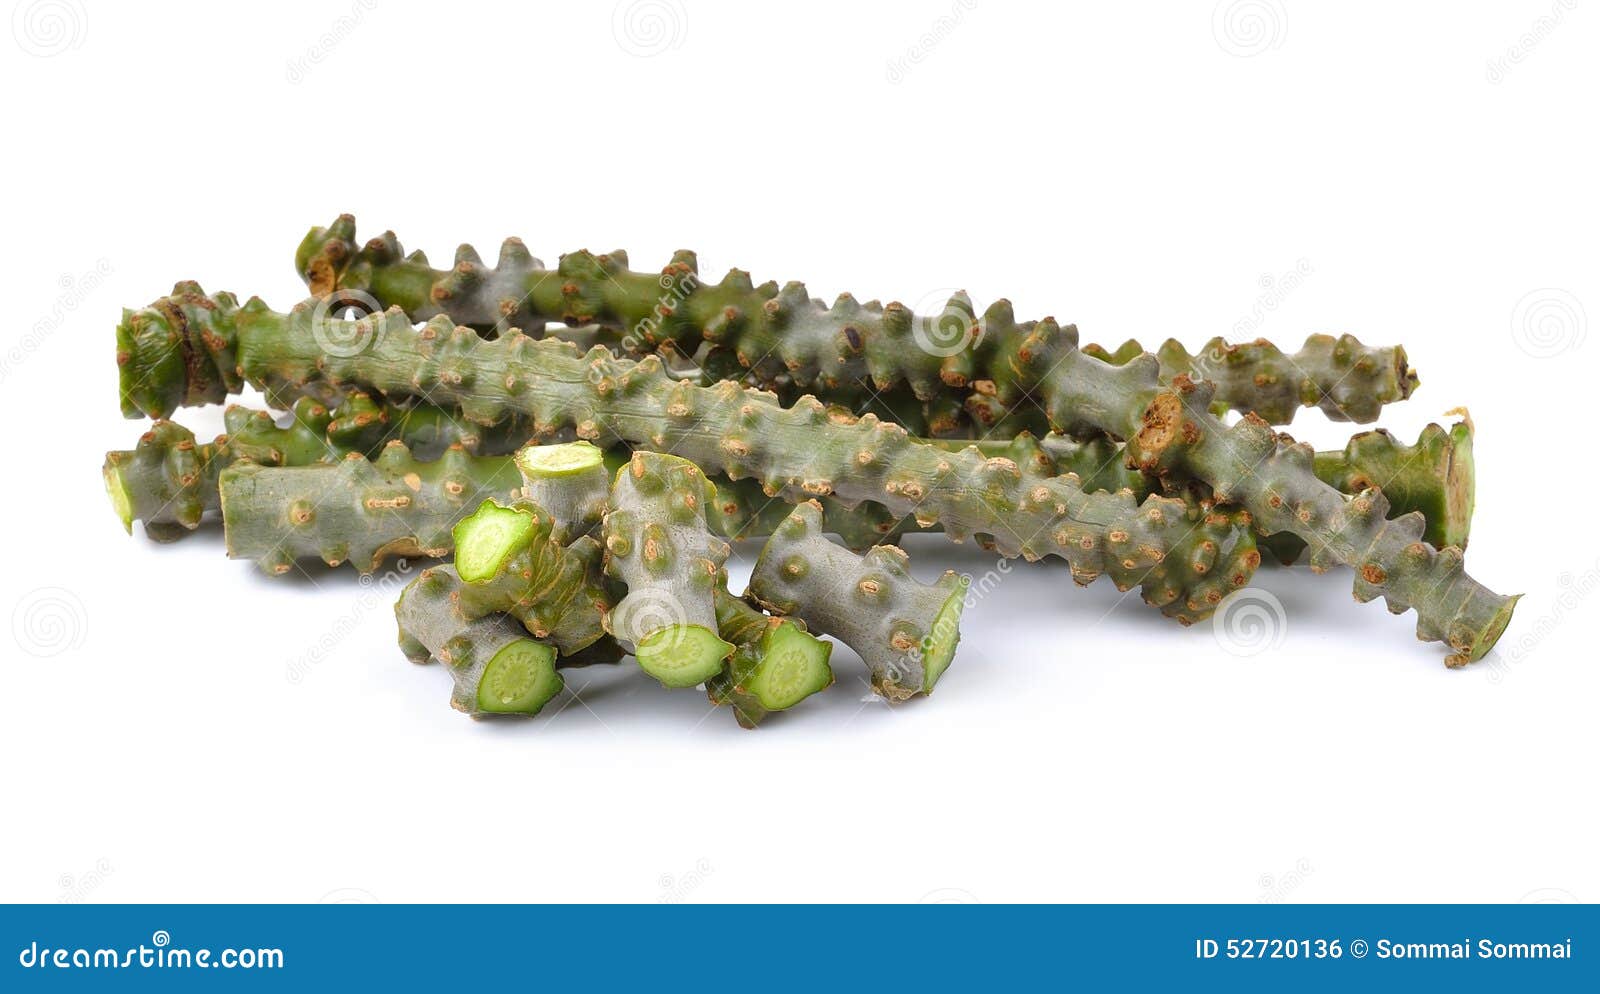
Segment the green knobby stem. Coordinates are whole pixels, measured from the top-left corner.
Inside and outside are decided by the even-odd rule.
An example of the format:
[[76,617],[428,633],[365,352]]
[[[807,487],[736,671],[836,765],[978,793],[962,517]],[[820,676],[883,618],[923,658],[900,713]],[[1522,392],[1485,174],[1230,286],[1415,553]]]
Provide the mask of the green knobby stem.
[[799,504],[768,541],[754,567],[749,586],[749,596],[775,614],[800,617],[809,628],[835,637],[856,651],[870,669],[872,690],[892,701],[930,692],[953,658],[959,638],[958,624],[967,593],[966,579],[949,570],[932,584],[923,584],[911,577],[906,554],[896,546],[876,546],[859,556],[829,541],[822,532],[822,508],[815,501]]
[[771,713],[792,708],[805,698],[828,688],[835,679],[829,662],[832,644],[808,633],[803,620],[769,616],[728,593],[723,576],[716,592],[716,610],[720,637],[738,647],[721,672],[706,682],[708,698],[714,706],[730,706],[740,727],[753,730]]
[[1308,543],[1313,570],[1345,564],[1355,571],[1355,597],[1364,603],[1382,596],[1392,613],[1417,610],[1417,636],[1424,641],[1443,641],[1452,650],[1445,663],[1457,667],[1483,657],[1503,633],[1519,597],[1495,594],[1465,574],[1461,549],[1450,545],[1440,550],[1422,540],[1427,520],[1417,511],[1389,520],[1389,500],[1376,488],[1350,497],[1316,477],[1313,448],[1277,434],[1264,420],[1250,415],[1229,428],[1209,412],[1210,388],[1179,377],[1170,389],[1150,386],[1132,396],[1148,396],[1137,425],[1129,428],[1129,461],[1144,471],[1168,478],[1197,479],[1209,484],[1218,499],[1244,506],[1264,533],[1290,532]]
[[810,398],[785,409],[771,395],[725,383],[707,389],[672,379],[654,356],[635,364],[597,348],[585,356],[564,342],[534,340],[515,332],[489,341],[440,317],[419,330],[398,309],[354,322],[333,321],[309,301],[283,316],[256,299],[236,310],[197,303],[198,287],[187,287],[174,303],[142,312],[148,318],[124,369],[166,370],[181,381],[141,380],[141,397],[190,396],[186,365],[171,366],[152,356],[173,348],[171,335],[158,331],[171,308],[190,309],[189,327],[206,318],[252,384],[350,383],[459,408],[468,420],[491,425],[521,414],[541,433],[574,428],[581,437],[668,449],[735,479],[756,478],[774,496],[836,495],[845,502],[878,501],[898,517],[913,513],[920,524],[940,523],[954,540],[986,534],[1003,555],[1067,557],[1080,583],[1108,571],[1120,586],[1141,585],[1145,598],[1185,622],[1206,616],[1226,592],[1245,583],[1259,560],[1246,520],[1270,534],[1287,530],[1308,542],[1314,568],[1343,563],[1358,570],[1357,597],[1384,596],[1392,610],[1418,609],[1418,637],[1450,644],[1452,666],[1480,658],[1502,634],[1516,600],[1494,594],[1464,574],[1459,549],[1438,551],[1420,539],[1426,524],[1418,513],[1386,521],[1388,504],[1380,492],[1348,497],[1316,477],[1311,450],[1272,433],[1258,417],[1228,428],[1210,412],[1210,389],[1180,376],[1171,389],[1162,385],[1154,357],[1112,366],[1081,353],[1071,332],[1044,321],[1007,348],[1014,388],[1036,390],[1060,430],[1082,428],[1130,438],[1129,462],[1178,486],[1196,479],[1249,511],[1248,518],[1213,510],[1194,520],[1192,503],[1152,495],[1141,504],[1129,494],[1086,493],[1073,477],[1052,479],[1004,458],[986,458],[975,447],[952,453],[872,418],[848,419]]
[[528,445],[515,454],[516,465],[523,480],[522,496],[548,511],[556,524],[556,538],[564,541],[593,532],[600,524],[608,503],[611,479],[618,466],[608,462],[606,452],[587,442],[581,441],[551,445]]
[[[679,250],[659,273],[633,272],[623,251],[600,255],[584,251],[563,255],[554,271],[545,269],[518,238],[505,241],[497,266],[489,268],[469,245],[460,246],[450,270],[432,270],[420,252],[407,256],[392,231],[359,246],[353,217],[345,214],[327,228],[312,228],[297,251],[296,265],[317,298],[345,294],[400,308],[417,321],[445,315],[458,324],[539,335],[550,321],[574,327],[598,324],[617,333],[613,346],[628,356],[660,351],[670,356],[691,356],[709,346],[705,363],[716,378],[741,370],[753,384],[777,391],[786,404],[806,393],[856,409],[875,394],[904,385],[920,402],[975,397],[974,417],[1009,374],[1004,367],[1005,343],[1025,335],[1030,325],[1018,325],[1004,300],[978,316],[964,292],[954,295],[937,315],[915,315],[900,303],[861,305],[847,293],[826,307],[797,282],[754,284],[748,273],[734,269],[719,283],[702,281],[694,253]],[[1157,350],[1166,381],[1182,373],[1216,380],[1215,403],[1287,424],[1300,406],[1317,406],[1335,420],[1374,421],[1383,405],[1406,398],[1418,383],[1401,348],[1368,348],[1350,336],[1316,335],[1298,353],[1286,354],[1264,341],[1231,345],[1217,337],[1192,356],[1171,339]],[[945,435],[952,408],[920,412],[911,430]],[[1008,409],[1021,418],[1012,431],[1043,429],[1038,410],[1012,403]],[[1115,353],[1095,350],[1109,360],[1144,350],[1130,342]]]
[[727,543],[712,535],[705,513],[716,493],[698,466],[680,457],[651,452],[636,452],[616,474],[602,526],[606,575],[622,583],[628,591],[606,618],[607,629],[634,654],[643,669],[669,687],[696,687],[719,673],[736,647],[719,638],[715,604],[717,579],[730,550]]
[[510,458],[473,457],[458,447],[449,448],[437,461],[417,460],[403,442],[393,441],[373,461],[354,451],[336,462],[277,468],[242,461],[224,470],[217,479],[227,550],[230,557],[252,559],[270,574],[288,573],[296,560],[316,558],[334,567],[347,561],[362,572],[375,571],[388,556],[442,557],[454,547],[450,528],[486,498],[516,499],[522,483]]
[[231,405],[224,414],[226,432],[209,443],[199,443],[191,431],[170,421],[159,420],[138,440],[135,449],[107,452],[102,472],[109,498],[125,529],[130,531],[133,520],[144,521],[146,533],[155,541],[172,541],[197,528],[206,513],[218,509],[218,479],[223,470],[241,458],[266,465],[307,464],[339,453],[327,438],[332,419],[327,409],[308,397],[295,403],[292,423],[280,429],[269,414]]
[[[440,317],[418,330],[398,309],[353,322],[331,320],[310,300],[283,315],[252,299],[225,329],[237,348],[240,369],[251,382],[359,384],[394,398],[415,397],[458,408],[468,420],[493,425],[516,413],[529,418],[540,434],[572,429],[581,437],[603,443],[615,440],[670,452],[736,480],[757,479],[767,494],[795,502],[814,496],[836,496],[846,505],[874,500],[897,519],[912,515],[922,527],[938,523],[952,540],[987,539],[1002,556],[1064,557],[1079,584],[1108,573],[1121,590],[1139,586],[1145,599],[1185,624],[1207,616],[1227,593],[1246,584],[1260,560],[1245,515],[1191,500],[1153,495],[1140,502],[1129,493],[1086,492],[1076,477],[1054,477],[1004,457],[987,457],[973,445],[953,452],[872,417],[852,418],[809,398],[783,408],[773,395],[724,382],[708,389],[671,378],[655,356],[634,363],[598,347],[583,355],[567,342],[531,339],[517,331],[489,341]],[[1107,374],[1095,396],[1112,402],[1137,365],[1115,368],[1079,356]],[[147,323],[141,346],[159,351],[171,345]],[[184,394],[184,386],[160,383],[148,395]],[[154,369],[159,363],[141,356],[127,365]]]
[[531,634],[554,643],[563,656],[574,654],[598,642],[606,633],[605,616],[615,608],[621,592],[604,576],[604,553],[598,541],[585,535],[568,544],[562,540],[556,519],[534,503],[519,499],[504,504],[488,499],[452,529],[457,551],[453,572],[462,582],[457,592],[458,610],[469,619],[502,612],[516,618]]
[[[1451,546],[1464,550],[1468,542],[1475,497],[1475,468],[1473,456],[1473,428],[1470,417],[1447,428],[1434,424],[1426,425],[1413,445],[1401,442],[1382,428],[1353,436],[1343,450],[1317,452],[1312,464],[1317,477],[1344,493],[1354,495],[1370,489],[1380,490],[1389,503],[1387,515],[1391,520],[1414,512],[1422,515],[1426,523],[1421,540],[1439,549]],[[1306,542],[1290,532],[1280,532],[1261,538],[1262,547],[1285,564],[1296,562],[1306,551]]]
[[454,681],[451,705],[474,717],[536,714],[564,685],[557,668],[617,660],[621,656],[610,639],[601,639],[581,651],[559,658],[555,644],[534,637],[512,617],[504,614],[469,615],[462,610],[460,592],[465,586],[451,566],[438,566],[423,571],[402,592],[395,606],[401,649],[416,664],[437,660],[447,667]]

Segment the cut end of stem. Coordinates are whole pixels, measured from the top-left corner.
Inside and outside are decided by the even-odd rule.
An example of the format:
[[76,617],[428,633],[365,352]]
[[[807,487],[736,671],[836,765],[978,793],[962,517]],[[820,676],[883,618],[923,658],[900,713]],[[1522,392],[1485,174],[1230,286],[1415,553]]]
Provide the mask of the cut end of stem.
[[1517,594],[1506,598],[1505,602],[1491,617],[1479,636],[1467,650],[1449,656],[1446,661],[1447,665],[1456,667],[1480,660],[1490,651],[1502,636],[1512,617],[1517,603],[1523,595]]
[[474,513],[457,524],[453,530],[456,568],[462,580],[468,583],[483,583],[497,576],[511,556],[531,542],[536,525],[535,517],[526,510],[503,507],[491,500],[485,500]]
[[1471,422],[1467,420],[1452,426],[1449,432],[1450,442],[1444,474],[1445,505],[1444,519],[1440,524],[1440,541],[1432,544],[1465,548],[1475,507],[1475,467],[1472,442],[1473,434]]
[[526,479],[548,479],[575,476],[594,469],[603,465],[604,455],[602,450],[586,441],[578,441],[553,445],[524,447],[516,453],[517,466]]
[[108,462],[103,467],[103,477],[106,490],[114,511],[128,533],[132,534],[133,508],[133,500],[125,479],[120,469]]
[[553,647],[528,639],[520,639],[502,648],[486,665],[477,690],[477,707],[480,712],[488,714],[534,715],[563,688],[564,683],[556,668],[557,653]]
[[807,697],[827,688],[834,680],[829,662],[832,644],[807,633],[792,622],[786,621],[775,626],[764,636],[760,651],[761,660],[746,687],[767,711],[787,710]]
[[923,640],[923,678],[922,693],[928,694],[953,660],[959,640],[959,621],[965,606],[966,584],[962,582],[957,585],[940,609],[934,620],[932,632]]
[[674,624],[653,631],[637,643],[634,654],[642,669],[668,688],[684,688],[698,686],[721,672],[723,664],[735,650],[735,646],[721,639],[716,632],[700,625]]

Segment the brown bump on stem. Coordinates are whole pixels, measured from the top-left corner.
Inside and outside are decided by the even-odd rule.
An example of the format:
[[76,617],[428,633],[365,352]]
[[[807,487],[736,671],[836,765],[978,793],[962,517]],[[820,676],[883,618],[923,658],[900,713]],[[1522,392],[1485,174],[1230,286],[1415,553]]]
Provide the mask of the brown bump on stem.
[[1115,529],[1109,532],[1107,537],[1112,542],[1118,544],[1125,542],[1129,539],[1129,534],[1125,530]]
[[411,499],[409,495],[397,495],[389,498],[369,497],[364,501],[364,505],[370,510],[391,509],[402,509],[411,505]]
[[1368,583],[1375,586],[1381,586],[1387,581],[1387,574],[1380,565],[1373,563],[1365,563],[1360,570],[1362,578]]
[[1179,430],[1182,420],[1182,405],[1178,396],[1172,393],[1161,393],[1154,398],[1145,410],[1142,420],[1143,424],[1135,439],[1140,451],[1156,457],[1169,446]]
[[406,486],[414,492],[419,492],[421,488],[421,480],[419,475],[413,471],[404,475],[402,478]]
[[991,397],[996,395],[997,389],[995,382],[991,379],[981,379],[972,381],[971,386],[974,392],[982,396],[987,396]]

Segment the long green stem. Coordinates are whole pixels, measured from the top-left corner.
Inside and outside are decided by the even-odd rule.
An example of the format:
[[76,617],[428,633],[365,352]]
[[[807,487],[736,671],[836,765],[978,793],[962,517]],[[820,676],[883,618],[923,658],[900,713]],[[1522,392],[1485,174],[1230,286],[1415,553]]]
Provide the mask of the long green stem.
[[[406,255],[392,231],[359,246],[353,218],[345,214],[329,227],[311,229],[297,252],[296,264],[316,297],[357,293],[385,308],[397,305],[416,321],[441,316],[481,329],[520,329],[537,337],[551,322],[612,329],[614,349],[636,357],[654,351],[691,357],[707,345],[706,364],[715,377],[741,371],[755,385],[776,391],[785,404],[807,392],[860,413],[873,396],[907,385],[917,401],[967,403],[974,417],[993,416],[988,398],[1008,376],[1003,366],[1005,340],[1019,332],[1007,306],[978,317],[964,293],[951,297],[938,315],[915,316],[901,304],[861,304],[844,294],[831,307],[811,298],[801,283],[755,285],[748,274],[735,269],[717,284],[702,280],[694,253],[679,251],[659,273],[632,271],[625,252],[564,254],[555,269],[545,269],[519,239],[506,239],[496,266],[487,267],[472,246],[462,245],[450,269],[434,270],[420,253]],[[1418,383],[1401,348],[1368,348],[1351,336],[1315,335],[1296,353],[1287,355],[1266,341],[1230,344],[1216,337],[1192,355],[1171,338],[1156,350],[1165,381],[1183,373],[1217,383],[1214,404],[1254,413],[1274,423],[1289,423],[1300,406],[1317,406],[1335,420],[1373,421],[1384,404],[1407,398]],[[1043,431],[1042,409],[1010,404],[1011,431]],[[909,428],[943,435],[956,429],[933,413]],[[1145,350],[1130,341],[1114,353],[1096,350],[1106,360],[1120,363]]]
[[[492,425],[520,411],[542,432],[573,426],[582,438],[623,441],[677,454],[734,479],[757,478],[768,493],[795,502],[815,495],[835,495],[844,502],[877,501],[898,518],[910,515],[924,525],[940,524],[954,541],[981,535],[1005,556],[1065,558],[1080,584],[1108,573],[1121,590],[1139,586],[1146,600],[1184,623],[1206,617],[1228,592],[1245,584],[1260,560],[1245,516],[1154,494],[1141,502],[1128,493],[1086,492],[1075,476],[1053,477],[1005,458],[984,456],[975,446],[954,452],[910,437],[898,426],[842,416],[812,399],[784,409],[771,396],[728,383],[707,389],[670,378],[654,357],[635,364],[597,348],[584,356],[569,344],[512,334],[490,341],[440,318],[419,331],[399,311],[353,323],[331,321],[310,302],[288,315],[277,314],[256,299],[235,313],[198,303],[197,287],[182,291],[194,320],[237,342],[240,368],[251,382],[362,384],[394,396],[411,395],[459,408],[468,419]],[[160,328],[162,311],[145,311],[138,328],[124,327],[131,350],[123,372],[164,369],[159,353],[172,341]],[[185,384],[156,379],[143,383],[158,397],[185,395]],[[330,351],[328,334],[347,345]]]
[[[774,495],[835,494],[848,501],[877,500],[895,513],[941,524],[954,540],[986,534],[1003,555],[1066,557],[1084,582],[1107,571],[1121,584],[1141,584],[1148,599],[1192,621],[1250,573],[1229,568],[1238,549],[1249,543],[1249,567],[1258,560],[1248,528],[1217,513],[1192,522],[1182,501],[1086,493],[1072,477],[1051,479],[972,449],[950,453],[870,417],[851,422],[810,398],[784,409],[772,396],[726,383],[708,389],[672,379],[653,357],[634,364],[598,348],[584,356],[568,344],[512,333],[489,341],[440,317],[418,330],[398,309],[356,322],[332,321],[310,301],[284,316],[255,299],[233,314],[184,286],[173,304],[232,345],[241,374],[253,382],[360,384],[394,396],[417,396],[461,409],[467,419],[491,425],[514,413],[529,416],[540,431],[572,426],[582,438],[615,438],[678,454],[737,479],[755,477]],[[1229,427],[1209,411],[1212,389],[1181,376],[1164,386],[1153,356],[1114,367],[1080,352],[1071,331],[1046,320],[1004,340],[1010,389],[1036,391],[1058,430],[1086,429],[1129,439],[1129,462],[1180,487],[1190,479],[1210,486],[1219,501],[1235,501],[1267,535],[1286,530],[1307,541],[1314,569],[1342,563],[1357,570],[1357,598],[1384,597],[1393,611],[1418,610],[1418,637],[1447,642],[1452,666],[1481,657],[1503,632],[1516,600],[1492,593],[1465,574],[1459,549],[1439,551],[1420,540],[1426,524],[1419,513],[1388,521],[1386,499],[1376,490],[1351,498],[1315,477],[1312,449],[1278,436],[1256,416]],[[124,374],[154,374],[134,381],[134,393],[161,398],[191,394],[182,363],[174,369],[163,358],[176,347],[166,310],[155,308],[122,325]]]

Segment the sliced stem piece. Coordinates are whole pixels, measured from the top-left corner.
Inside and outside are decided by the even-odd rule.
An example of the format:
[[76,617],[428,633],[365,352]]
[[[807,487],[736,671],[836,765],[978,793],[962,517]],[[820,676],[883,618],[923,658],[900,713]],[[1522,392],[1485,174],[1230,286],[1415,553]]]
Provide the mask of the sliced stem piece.
[[717,578],[729,552],[727,543],[713,536],[706,522],[706,509],[716,494],[697,466],[682,457],[637,451],[616,475],[603,525],[606,574],[626,585],[627,593],[607,618],[608,629],[635,654],[642,668],[668,687],[695,687],[716,675],[736,648],[719,637],[714,600]]
[[517,468],[523,479],[522,495],[548,512],[555,521],[555,537],[563,540],[590,533],[599,525],[607,506],[612,472],[606,463],[605,452],[587,441],[578,441],[551,445],[527,445],[515,454]]
[[715,706],[730,706],[740,727],[754,729],[772,712],[790,709],[807,697],[830,687],[835,679],[829,661],[833,644],[809,634],[800,619],[769,616],[719,588],[716,603],[719,630],[723,639],[739,647],[721,672],[706,683],[708,697]]
[[959,637],[958,627],[967,592],[967,580],[950,570],[932,584],[922,584],[910,575],[907,555],[896,546],[876,546],[859,557],[824,537],[820,504],[808,502],[798,505],[769,540],[753,570],[748,593],[774,613],[802,618],[809,628],[836,637],[856,651],[870,669],[872,690],[894,701],[930,693],[952,660]]

